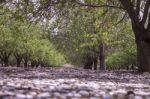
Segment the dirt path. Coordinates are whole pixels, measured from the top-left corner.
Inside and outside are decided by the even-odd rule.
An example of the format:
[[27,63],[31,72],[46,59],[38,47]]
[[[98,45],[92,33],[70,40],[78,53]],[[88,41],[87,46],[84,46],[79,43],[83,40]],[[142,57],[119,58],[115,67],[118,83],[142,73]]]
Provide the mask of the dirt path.
[[81,69],[64,67],[62,68],[47,68],[27,69],[11,67],[4,68],[0,67],[0,99],[54,99],[106,99],[126,99],[128,98],[123,95],[126,95],[128,91],[129,92],[131,93],[135,92],[135,96],[132,94],[130,97],[134,97],[130,99],[149,99],[150,93],[150,74],[146,73],[142,74],[137,74],[125,71],[112,71],[102,72],[90,71]]

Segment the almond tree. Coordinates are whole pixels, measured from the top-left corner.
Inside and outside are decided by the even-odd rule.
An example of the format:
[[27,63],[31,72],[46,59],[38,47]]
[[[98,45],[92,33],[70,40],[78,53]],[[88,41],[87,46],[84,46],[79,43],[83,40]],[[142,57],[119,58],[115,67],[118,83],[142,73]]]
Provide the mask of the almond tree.
[[139,69],[140,72],[150,72],[150,0],[116,0],[101,0],[101,5],[97,5],[90,3],[83,2],[76,0],[77,3],[83,6],[94,7],[111,7],[109,8],[119,9],[126,12],[128,15],[131,21],[132,27],[132,29],[134,33],[136,41],[135,40],[137,47],[137,65]]
[[131,20],[132,26],[133,31],[135,35],[137,48],[137,64],[139,68],[139,71],[144,72],[150,72],[150,0],[137,0],[134,2],[130,0],[119,0],[125,9],[129,16]]

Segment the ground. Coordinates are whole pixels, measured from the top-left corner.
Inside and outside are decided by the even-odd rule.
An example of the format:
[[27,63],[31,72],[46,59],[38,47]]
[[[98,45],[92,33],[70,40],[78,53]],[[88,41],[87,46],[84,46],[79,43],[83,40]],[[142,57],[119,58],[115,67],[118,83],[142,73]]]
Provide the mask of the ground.
[[128,96],[127,93],[132,93],[129,95],[130,99],[149,99],[150,93],[150,74],[147,73],[139,74],[135,72],[131,71],[92,71],[76,68],[69,67],[53,68],[33,68],[35,69],[30,68],[26,69],[22,68],[10,67],[0,67],[0,99],[127,99]]

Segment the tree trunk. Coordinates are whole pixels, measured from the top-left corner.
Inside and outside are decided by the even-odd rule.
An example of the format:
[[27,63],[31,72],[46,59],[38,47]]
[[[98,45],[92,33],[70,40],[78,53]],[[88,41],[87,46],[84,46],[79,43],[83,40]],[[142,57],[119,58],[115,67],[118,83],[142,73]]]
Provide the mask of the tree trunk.
[[5,56],[4,62],[5,66],[8,66],[8,59],[10,58],[6,57]]
[[84,65],[84,69],[91,69],[92,70],[93,61],[91,56],[89,55],[88,54],[85,58]]
[[24,58],[24,67],[27,68],[28,66],[28,57],[26,55]]
[[12,53],[8,53],[4,51],[5,52],[1,52],[2,58],[2,60],[5,66],[8,66],[9,58],[11,54]]
[[24,65],[25,68],[29,67],[28,66],[28,60],[25,60]]
[[14,55],[16,59],[17,67],[20,67],[22,59],[22,55],[16,54],[14,54]]
[[37,61],[33,60],[31,63],[31,66],[32,68],[40,66],[39,65],[39,63]]
[[97,70],[97,57],[94,57],[93,60],[94,70]]
[[15,61],[17,61],[17,67],[20,67],[22,59],[19,58]]
[[132,23],[132,28],[135,35],[137,50],[137,63],[138,71],[141,72],[150,72],[150,39],[149,34],[145,28],[144,27],[142,28],[141,26],[139,27]]
[[36,68],[40,66],[41,63],[42,65],[42,62],[38,61],[36,63]]
[[106,69],[105,62],[105,53],[104,49],[105,51],[104,47],[104,43],[101,43],[99,47],[100,52],[99,53],[100,66],[100,70],[105,70]]
[[136,42],[137,48],[137,64],[139,72],[150,72],[150,44],[146,43],[148,42],[142,41],[138,41]]
[[34,68],[35,66],[35,61],[31,61],[31,67]]

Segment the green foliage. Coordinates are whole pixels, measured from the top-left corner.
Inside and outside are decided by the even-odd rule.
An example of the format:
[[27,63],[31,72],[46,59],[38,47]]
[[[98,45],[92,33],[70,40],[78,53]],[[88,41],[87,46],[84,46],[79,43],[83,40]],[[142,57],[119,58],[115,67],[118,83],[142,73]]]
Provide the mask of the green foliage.
[[[52,66],[56,66],[61,65],[65,63],[65,59],[63,55],[59,52],[57,50],[53,44],[49,40],[47,37],[49,33],[45,33],[39,24],[32,24],[28,21],[24,19],[21,19],[21,20],[17,18],[18,19],[11,17],[12,18],[6,16],[9,14],[5,14],[1,16],[0,23],[0,30],[1,28],[0,35],[0,53],[7,52],[5,53],[11,53],[11,61],[14,60],[14,57],[12,57],[13,55],[17,55],[19,58],[23,58],[27,55],[28,59],[30,62],[35,61],[40,62],[45,65]],[[0,58],[4,57],[0,54]],[[10,62],[12,63],[14,62]]]
[[[90,8],[90,7],[85,8],[83,7],[75,6],[74,9],[68,10],[67,14],[68,19],[66,19],[64,15],[60,16],[59,16],[58,20],[55,21],[55,25],[52,24],[51,28],[54,29],[52,30],[57,29],[57,35],[53,35],[52,40],[58,47],[59,49],[63,50],[63,52],[67,57],[68,61],[74,64],[80,65],[84,62],[81,60],[84,60],[85,56],[89,54],[91,56],[99,57],[99,47],[102,42],[104,43],[107,48],[106,49],[106,55],[111,54],[117,50],[119,50],[123,47],[129,45],[126,41],[131,38],[126,37],[131,34],[130,29],[123,29],[128,26],[126,26],[126,22],[117,27],[113,26],[118,20],[118,11],[114,11],[110,10],[111,13],[108,12],[108,9],[103,8],[99,9]],[[67,24],[64,25],[64,19]],[[114,16],[111,19],[110,16]],[[52,31],[52,33],[54,32],[56,31]]]
[[[108,47],[106,60],[106,64],[108,68],[118,69],[120,68],[125,69],[129,67],[131,68],[132,64],[134,66],[136,66],[136,47],[134,41],[135,43],[135,39],[134,36],[132,32],[132,30],[128,22],[125,24],[126,23],[122,23],[122,27],[121,27],[117,29],[112,28],[112,29],[114,32],[114,34],[110,34],[109,37],[110,38],[112,39],[108,39],[108,44],[107,42],[108,46],[107,44]],[[125,30],[124,28],[125,26]],[[119,32],[120,31],[122,32]]]
[[37,46],[33,48],[35,48],[35,49],[31,57],[33,61],[34,60],[39,61],[47,65],[50,65],[57,66],[65,63],[65,60],[63,55],[56,50],[55,46],[51,43],[48,41],[50,40],[44,39],[41,40],[36,42],[37,44]]
[[106,60],[106,64],[108,68],[113,69],[122,69],[120,68],[125,69],[130,66],[136,66],[136,49],[134,48],[128,49],[130,48],[126,49],[122,51],[116,52],[108,56]]

